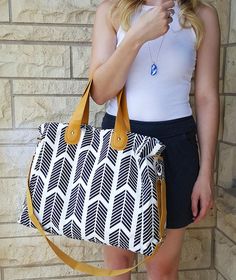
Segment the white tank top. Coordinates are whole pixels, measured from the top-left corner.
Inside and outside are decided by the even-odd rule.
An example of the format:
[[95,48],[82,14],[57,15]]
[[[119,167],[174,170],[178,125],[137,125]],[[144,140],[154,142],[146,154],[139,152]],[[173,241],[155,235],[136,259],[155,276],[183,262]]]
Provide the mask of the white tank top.
[[[189,95],[191,87],[191,80],[193,72],[195,68],[196,56],[196,51],[194,47],[196,40],[196,36],[193,27],[189,28],[181,28],[180,24],[178,20],[179,8],[177,1],[175,1],[173,20],[170,24],[170,29],[164,34],[164,38],[157,61],[156,60],[158,50],[163,36],[161,36],[149,42],[150,49],[152,58],[157,62],[158,72],[154,77],[150,73],[150,68],[152,63],[147,42],[144,43],[139,50],[130,68],[125,88],[126,97],[128,109],[129,119],[144,121],[161,121],[184,117],[192,114],[192,110],[189,101]],[[116,96],[106,102],[106,112],[112,115],[117,115],[117,98]],[[145,5],[143,4],[131,17],[131,25],[142,13],[155,6]],[[126,32],[120,26],[117,33],[117,47],[124,37]]]

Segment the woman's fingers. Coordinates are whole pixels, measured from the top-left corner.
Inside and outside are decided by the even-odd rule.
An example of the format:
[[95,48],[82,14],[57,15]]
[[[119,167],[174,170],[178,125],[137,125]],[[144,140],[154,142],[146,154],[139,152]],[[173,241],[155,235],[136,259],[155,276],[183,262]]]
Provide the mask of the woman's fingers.
[[[212,200],[208,200],[200,197],[199,195],[197,198],[193,197],[192,204],[193,214],[195,218],[194,219],[194,223],[197,223],[202,219],[206,217],[209,208],[213,207],[213,203]],[[200,210],[198,215],[197,216],[198,209],[197,205],[199,200]]]
[[204,203],[201,199],[200,201],[200,209],[201,207],[199,214],[194,221],[194,223],[197,223],[206,216],[208,208],[208,205],[205,200]]
[[167,18],[172,17],[173,16],[175,12],[174,9],[170,9],[166,11],[165,16]]
[[192,212],[194,217],[196,217],[198,213],[198,203],[199,197],[198,195],[193,193],[192,196]]

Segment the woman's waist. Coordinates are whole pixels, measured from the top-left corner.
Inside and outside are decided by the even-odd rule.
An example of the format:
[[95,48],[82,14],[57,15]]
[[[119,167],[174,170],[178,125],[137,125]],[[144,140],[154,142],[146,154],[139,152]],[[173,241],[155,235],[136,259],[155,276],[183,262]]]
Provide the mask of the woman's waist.
[[[197,132],[197,126],[194,118],[192,114],[172,119],[163,120],[159,121],[146,121],[134,119],[129,119],[130,122],[131,132],[136,132],[144,134],[150,135],[153,133],[152,132],[160,137],[169,137],[188,132]],[[103,123],[106,127],[106,125],[114,127],[116,118],[116,115],[113,115],[107,112],[106,112],[103,119]]]
[[[154,98],[154,99],[147,96],[147,98],[143,98],[143,96],[141,100],[138,96],[131,99],[127,98],[127,103],[129,118],[132,120],[137,120],[151,122],[156,120],[161,121],[175,119],[191,115],[192,113],[192,109],[188,98],[182,98],[172,97],[172,99],[168,99],[168,98],[164,101]],[[117,115],[117,100],[112,99],[108,101],[106,108],[106,112],[111,115]]]

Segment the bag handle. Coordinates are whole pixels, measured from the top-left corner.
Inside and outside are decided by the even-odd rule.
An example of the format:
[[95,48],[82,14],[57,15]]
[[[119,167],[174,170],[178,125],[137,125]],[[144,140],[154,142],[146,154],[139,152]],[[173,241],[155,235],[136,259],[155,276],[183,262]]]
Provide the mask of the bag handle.
[[128,268],[122,269],[112,269],[98,268],[83,262],[76,261],[63,251],[46,236],[45,232],[34,213],[31,195],[30,190],[30,173],[34,156],[33,156],[30,167],[28,175],[28,184],[26,192],[26,198],[28,210],[29,217],[42,236],[45,238],[48,244],[58,257],[66,264],[74,270],[83,272],[91,275],[98,276],[117,276],[128,272],[132,270],[146,261],[152,259],[158,251],[162,244],[163,244],[165,235],[164,234],[166,218],[166,186],[164,178],[157,180],[157,184],[158,200],[158,205],[157,205],[160,215],[160,239],[153,252],[151,256],[144,256],[144,259],[136,264],[136,265]]
[[[91,76],[85,89],[80,101],[75,110],[70,120],[65,132],[65,142],[68,144],[77,144],[80,138],[81,129],[80,128],[81,124],[88,124],[89,114],[89,96],[93,80]],[[125,85],[120,91],[117,96],[117,104],[118,108],[117,113],[114,129],[112,133],[111,144],[112,148],[118,150],[122,150],[126,147],[128,139],[127,135],[127,131],[130,131],[130,123],[128,114],[126,97],[124,92],[125,90]]]

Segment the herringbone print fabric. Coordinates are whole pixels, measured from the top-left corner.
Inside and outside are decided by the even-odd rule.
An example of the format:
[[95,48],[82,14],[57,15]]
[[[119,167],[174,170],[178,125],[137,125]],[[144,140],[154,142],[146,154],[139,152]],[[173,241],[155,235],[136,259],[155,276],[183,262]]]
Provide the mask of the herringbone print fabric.
[[[64,140],[65,130],[69,123],[48,122],[41,124],[38,128],[42,139],[37,145],[33,158],[30,176],[30,190],[35,214],[45,231],[57,235],[63,235],[70,238],[89,241],[123,248],[146,255],[151,255],[160,238],[158,233],[160,214],[158,208],[158,194],[156,184],[156,179],[164,177],[164,168],[163,163],[152,156],[156,154],[160,154],[165,147],[158,139],[134,133],[128,131],[128,143],[125,149],[121,151],[114,150],[110,145],[113,129],[100,129],[87,124],[81,124],[81,136],[77,145],[68,145]],[[35,228],[28,215],[26,200],[23,205],[23,210],[17,222],[26,226]]]

